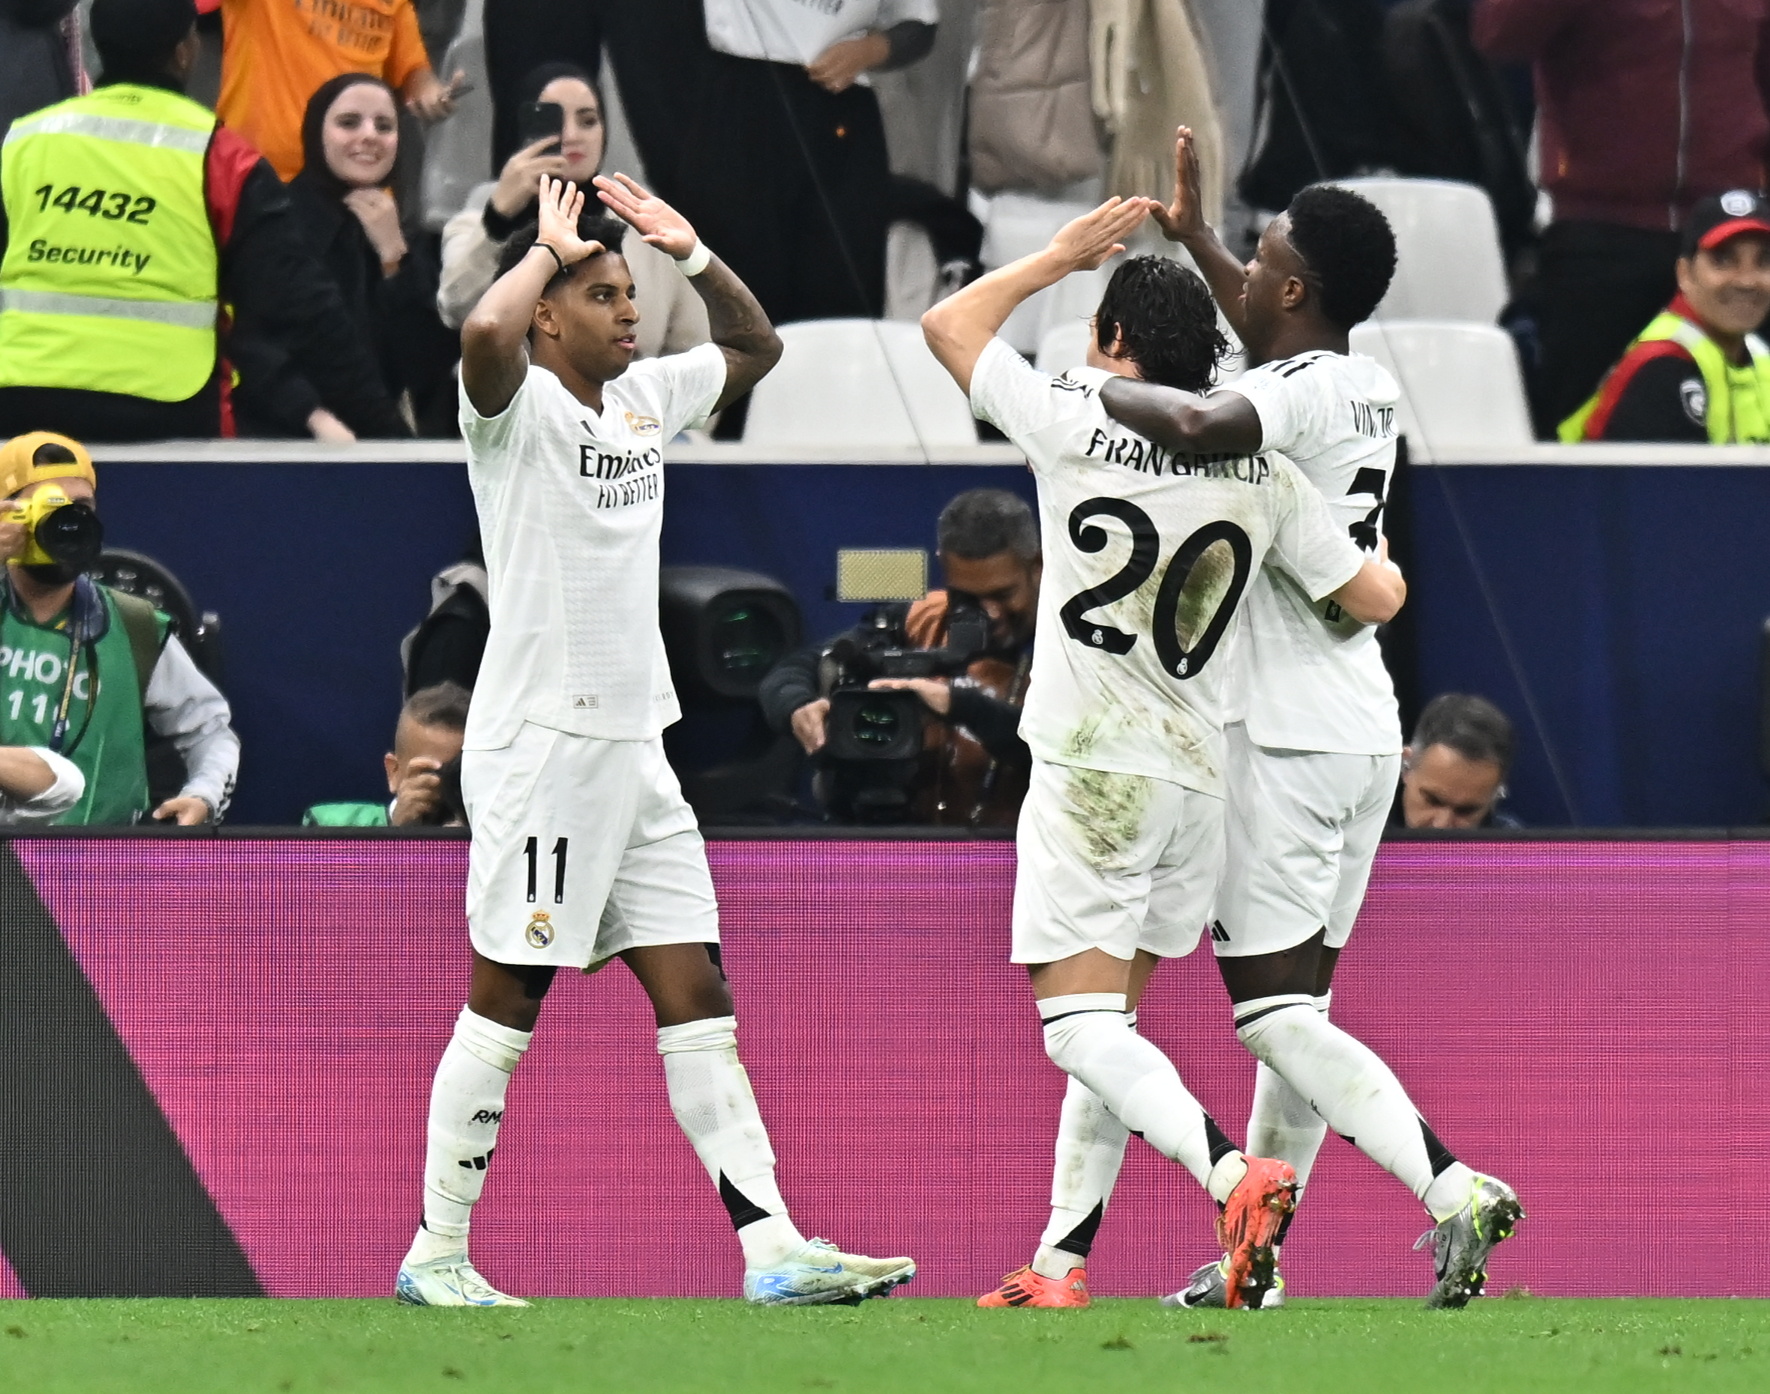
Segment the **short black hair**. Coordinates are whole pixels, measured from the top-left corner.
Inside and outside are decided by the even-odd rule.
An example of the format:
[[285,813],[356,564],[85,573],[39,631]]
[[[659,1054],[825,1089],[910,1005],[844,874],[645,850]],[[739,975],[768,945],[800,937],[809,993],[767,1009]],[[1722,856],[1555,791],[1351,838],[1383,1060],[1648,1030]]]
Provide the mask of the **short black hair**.
[[192,33],[198,17],[194,0],[95,0],[87,27],[100,59],[100,84],[162,80],[169,75],[175,50]]
[[1022,562],[1031,562],[1042,555],[1037,522],[1029,505],[1020,496],[998,488],[979,488],[963,492],[951,500],[941,512],[937,526],[938,551],[967,560],[979,560],[1011,551]]
[[1112,352],[1115,338],[1121,341],[1121,353],[1135,363],[1144,381],[1194,392],[1206,390],[1219,363],[1231,349],[1219,327],[1215,306],[1207,286],[1195,272],[1170,259],[1148,255],[1129,258],[1114,271],[1095,315],[1096,341],[1103,352]]
[[[578,235],[583,239],[599,242],[610,252],[620,253],[628,225],[606,211],[599,202],[592,208],[588,204],[578,219]],[[497,277],[501,278],[517,265],[535,245],[538,237],[538,222],[528,222],[518,227],[504,244],[498,258]],[[572,273],[573,268],[569,267],[549,279],[543,294],[552,294]]]
[[66,447],[53,441],[40,444],[32,454],[32,465],[69,464],[78,463],[78,457]]
[[1339,329],[1349,329],[1370,317],[1390,286],[1397,264],[1396,242],[1388,220],[1375,205],[1353,191],[1332,185],[1315,185],[1298,192],[1287,209],[1290,243],[1313,277],[1322,315]]
[[465,730],[471,696],[468,689],[455,682],[446,681],[419,690],[406,700],[401,710],[401,720],[409,719],[418,725],[458,732]]
[[1432,745],[1445,745],[1467,760],[1497,764],[1503,779],[1509,774],[1515,753],[1516,737],[1512,722],[1496,705],[1481,696],[1461,693],[1444,693],[1433,698],[1422,711],[1415,727],[1411,747],[1416,758]]

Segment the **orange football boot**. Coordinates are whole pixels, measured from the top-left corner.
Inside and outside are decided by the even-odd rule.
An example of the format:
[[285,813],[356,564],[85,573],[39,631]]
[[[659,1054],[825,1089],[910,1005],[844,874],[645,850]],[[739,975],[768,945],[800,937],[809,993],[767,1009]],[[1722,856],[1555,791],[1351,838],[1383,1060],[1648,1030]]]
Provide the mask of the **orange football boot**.
[[1226,1306],[1259,1308],[1276,1281],[1276,1258],[1273,1246],[1285,1215],[1294,1210],[1297,1185],[1294,1169],[1283,1161],[1247,1156],[1248,1173],[1233,1191],[1217,1221],[1218,1236],[1226,1254],[1224,1270]]
[[998,1289],[979,1298],[977,1306],[987,1308],[1004,1307],[1085,1308],[1090,1305],[1085,1268],[1073,1267],[1063,1279],[1051,1279],[1038,1274],[1028,1266],[1007,1275]]

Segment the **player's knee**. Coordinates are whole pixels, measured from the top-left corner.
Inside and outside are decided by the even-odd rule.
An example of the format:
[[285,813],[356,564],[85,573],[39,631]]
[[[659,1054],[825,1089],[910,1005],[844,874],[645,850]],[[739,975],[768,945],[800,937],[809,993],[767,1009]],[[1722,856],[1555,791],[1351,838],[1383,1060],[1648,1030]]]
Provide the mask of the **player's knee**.
[[1274,1057],[1283,1053],[1285,1046],[1317,1024],[1323,1016],[1313,995],[1298,993],[1286,993],[1237,1002],[1234,1007],[1236,1031],[1239,1039],[1261,1061],[1270,1065]]
[[551,965],[520,965],[496,964],[496,972],[476,970],[468,1005],[474,1013],[500,1025],[519,1031],[532,1032],[537,1024],[541,1006],[558,969]]
[[1116,993],[1087,993],[1045,998],[1039,1002],[1045,1047],[1048,1058],[1061,1069],[1073,1074],[1084,1058],[1092,1053],[1111,1034],[1128,1032],[1125,995]]

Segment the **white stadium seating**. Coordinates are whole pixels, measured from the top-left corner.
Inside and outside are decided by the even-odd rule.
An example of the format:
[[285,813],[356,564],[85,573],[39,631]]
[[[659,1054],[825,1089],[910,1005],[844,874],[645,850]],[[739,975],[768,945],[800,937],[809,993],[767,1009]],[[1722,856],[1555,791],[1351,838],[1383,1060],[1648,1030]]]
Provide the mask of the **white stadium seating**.
[[1475,185],[1439,180],[1387,178],[1354,178],[1332,181],[1367,198],[1386,215],[1397,240],[1398,264],[1394,282],[1374,316],[1381,320],[1461,320],[1493,325],[1509,296],[1497,224],[1488,194]]
[[965,396],[927,349],[919,324],[888,320],[836,319],[784,324],[777,329],[785,346],[781,362],[753,391],[743,438],[746,445],[776,448],[918,448],[926,450],[977,445],[975,423]]
[[1529,447],[1534,441],[1514,340],[1495,325],[1442,321],[1368,321],[1353,328],[1350,337],[1351,350],[1374,357],[1396,377],[1402,390],[1396,428],[1408,437],[1411,460],[1437,460],[1467,449]]

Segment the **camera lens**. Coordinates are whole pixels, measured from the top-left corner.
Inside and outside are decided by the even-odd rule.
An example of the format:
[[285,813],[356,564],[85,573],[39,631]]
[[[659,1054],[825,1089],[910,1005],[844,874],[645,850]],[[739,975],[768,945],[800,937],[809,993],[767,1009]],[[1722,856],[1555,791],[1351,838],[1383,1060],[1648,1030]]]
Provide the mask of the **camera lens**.
[[852,732],[855,740],[861,744],[873,746],[889,746],[897,737],[900,727],[900,715],[895,705],[887,702],[870,702],[858,708],[853,717]]
[[103,547],[103,528],[95,512],[83,503],[71,503],[48,512],[37,524],[34,533],[37,544],[55,562],[84,571],[98,559]]

